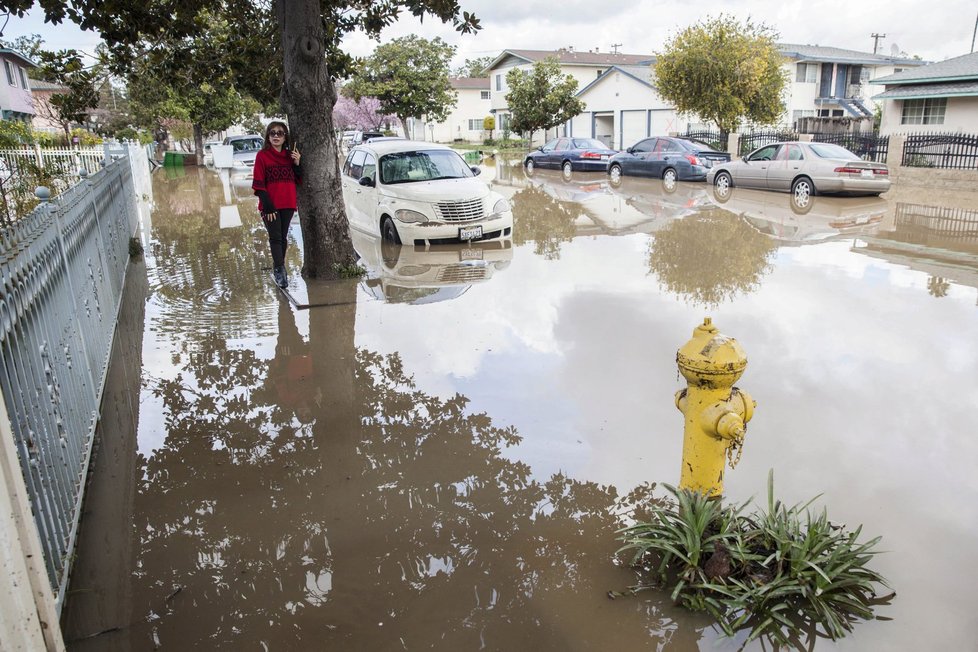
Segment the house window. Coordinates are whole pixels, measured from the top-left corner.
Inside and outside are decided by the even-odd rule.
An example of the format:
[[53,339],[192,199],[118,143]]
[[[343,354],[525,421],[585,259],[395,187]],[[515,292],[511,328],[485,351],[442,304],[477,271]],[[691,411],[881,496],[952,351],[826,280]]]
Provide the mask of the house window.
[[502,87],[502,75],[498,73],[495,77],[495,90],[497,91],[501,91]]
[[16,86],[15,78],[14,77],[12,68],[10,62],[5,60],[4,65],[8,82],[11,86]]
[[598,78],[602,75],[603,71],[604,70],[598,69],[597,72],[596,77],[598,77]]
[[894,69],[894,74],[902,72],[905,70],[904,68],[896,67]]
[[468,119],[468,130],[473,131],[479,131],[483,129],[483,119]]
[[946,98],[928,98],[922,99],[905,100],[903,103],[901,124],[943,124],[945,119],[947,100]]
[[855,85],[861,83],[862,73],[864,67],[860,65],[855,65],[850,67],[849,72],[849,84]]
[[491,96],[489,90],[482,90],[480,93],[480,99],[483,100],[489,100]]
[[29,89],[29,85],[23,68],[18,67],[18,71],[22,86],[25,89]]
[[805,83],[816,83],[817,68],[816,64],[810,63],[799,63],[797,66],[796,82]]
[[812,117],[816,116],[816,110],[794,110],[792,113],[792,122],[796,129],[797,128],[799,120],[806,117]]

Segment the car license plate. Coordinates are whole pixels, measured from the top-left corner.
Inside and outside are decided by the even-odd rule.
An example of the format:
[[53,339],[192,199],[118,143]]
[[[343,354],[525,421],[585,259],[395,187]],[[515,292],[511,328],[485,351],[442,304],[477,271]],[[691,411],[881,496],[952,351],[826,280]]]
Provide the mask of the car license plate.
[[870,177],[870,179],[873,175],[873,171],[868,169],[861,171],[861,176],[864,177]]
[[473,240],[481,238],[483,234],[482,225],[474,225],[476,226],[462,227],[459,228],[459,239],[465,241]]
[[466,248],[460,250],[459,255],[460,261],[468,261],[483,260],[483,250],[478,248]]

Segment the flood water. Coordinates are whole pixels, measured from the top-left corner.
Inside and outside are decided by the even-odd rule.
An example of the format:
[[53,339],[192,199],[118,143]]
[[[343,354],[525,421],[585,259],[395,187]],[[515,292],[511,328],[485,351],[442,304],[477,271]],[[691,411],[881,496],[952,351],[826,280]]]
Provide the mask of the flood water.
[[[62,620],[71,650],[738,650],[749,632],[725,639],[708,618],[673,607],[664,592],[611,600],[605,595],[640,580],[613,560],[625,506],[679,480],[683,420],[672,399],[681,384],[674,355],[706,315],[749,354],[741,386],[758,402],[739,465],[725,476],[727,498],[764,502],[769,469],[780,497],[790,504],[817,496],[833,520],[883,538],[875,568],[888,578],[897,596],[843,641],[808,640],[818,650],[973,650],[978,648],[974,556],[978,548],[978,440],[975,436],[978,377],[978,194],[900,187],[881,198],[815,198],[811,206],[793,206],[788,195],[737,190],[723,203],[704,185],[629,179],[614,189],[603,174],[524,173],[518,163],[487,161],[483,177],[514,203],[515,235],[510,247],[384,251],[376,241],[356,236],[370,275],[360,280],[292,284],[307,310],[293,308],[270,283],[267,246],[248,182],[230,182],[205,169],[154,173],[152,218],[144,225],[145,257],[131,267],[73,578]],[[293,272],[301,263],[298,242],[287,253]]]

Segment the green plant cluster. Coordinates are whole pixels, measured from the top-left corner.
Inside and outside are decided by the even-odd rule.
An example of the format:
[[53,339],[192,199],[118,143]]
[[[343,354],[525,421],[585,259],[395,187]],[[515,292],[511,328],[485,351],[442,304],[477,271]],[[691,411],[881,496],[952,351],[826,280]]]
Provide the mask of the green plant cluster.
[[824,510],[816,516],[807,510],[813,501],[789,507],[774,498],[773,473],[768,480],[768,510],[745,515],[749,501],[739,506],[727,506],[702,494],[666,486],[676,499],[651,506],[647,521],[619,530],[624,545],[619,551],[633,551],[632,564],[654,573],[656,584],[632,587],[631,592],[658,587],[672,588],[672,599],[686,608],[709,612],[728,636],[745,629],[752,630],[747,641],[764,636],[784,646],[798,646],[806,633],[836,639],[844,637],[858,620],[872,618],[874,606],[887,603],[894,594],[878,597],[877,586],[889,586],[882,576],[866,566],[877,553],[879,537],[860,543],[861,526],[850,532],[829,520]]

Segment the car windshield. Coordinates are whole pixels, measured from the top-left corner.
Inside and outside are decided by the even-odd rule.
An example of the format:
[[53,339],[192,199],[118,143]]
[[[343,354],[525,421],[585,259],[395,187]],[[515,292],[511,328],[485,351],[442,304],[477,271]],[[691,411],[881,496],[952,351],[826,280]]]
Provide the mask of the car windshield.
[[462,158],[456,152],[449,150],[426,150],[422,151],[398,152],[385,155],[380,160],[380,178],[382,183],[390,184],[472,177],[472,172]]
[[235,152],[251,151],[261,149],[263,140],[259,139],[242,139],[240,140],[235,140],[230,143],[232,146]]
[[848,150],[838,145],[821,143],[814,143],[809,146],[815,154],[821,158],[836,159],[843,159],[858,160],[860,157]]
[[595,139],[572,139],[573,147],[575,149],[598,149],[603,150],[608,148],[602,142]]

